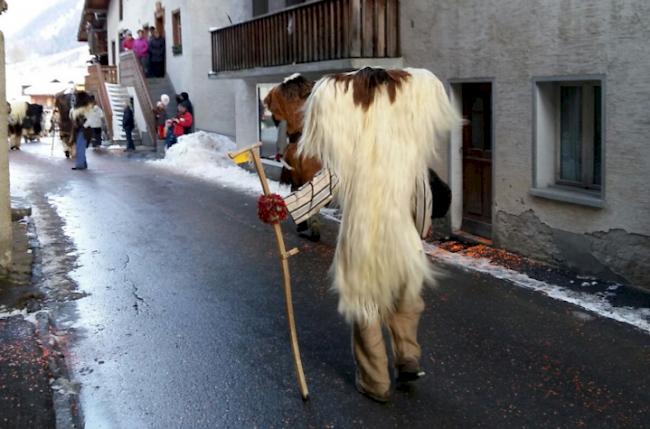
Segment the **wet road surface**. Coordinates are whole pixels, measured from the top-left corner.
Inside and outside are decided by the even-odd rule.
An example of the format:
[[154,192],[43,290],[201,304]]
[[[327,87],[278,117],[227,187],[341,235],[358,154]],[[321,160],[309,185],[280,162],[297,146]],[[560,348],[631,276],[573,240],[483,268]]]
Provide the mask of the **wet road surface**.
[[68,346],[67,360],[75,380],[82,383],[79,403],[86,429],[195,428],[489,428],[650,427],[650,336],[627,325],[590,315],[584,311],[488,276],[448,267],[449,276],[425,294],[426,309],[421,321],[422,364],[427,376],[409,389],[400,387],[389,405],[377,405],[355,392],[349,329],[336,312],[336,298],[329,290],[327,271],[333,255],[337,229],[335,223],[325,225],[318,245],[298,238],[290,224],[283,224],[288,249],[297,245],[301,252],[290,260],[296,322],[303,364],[312,399],[302,402],[295,378],[288,337],[281,276],[272,229],[256,219],[256,199],[221,186],[163,172],[144,164],[141,155],[89,151],[89,171],[70,171],[72,164],[58,153],[51,157],[49,144],[32,143],[10,154],[12,193],[30,199],[44,254],[50,245],[63,248],[58,263],[67,264],[81,294],[60,294],[58,304],[51,304]]

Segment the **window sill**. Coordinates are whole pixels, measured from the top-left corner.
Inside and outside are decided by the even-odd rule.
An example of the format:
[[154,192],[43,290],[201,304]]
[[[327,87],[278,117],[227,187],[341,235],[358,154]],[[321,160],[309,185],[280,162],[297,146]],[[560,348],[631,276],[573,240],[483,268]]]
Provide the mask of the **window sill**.
[[599,208],[603,208],[605,204],[600,192],[587,190],[573,189],[567,187],[553,186],[555,187],[539,188],[534,188],[530,190],[531,194],[537,197],[570,203],[580,205]]

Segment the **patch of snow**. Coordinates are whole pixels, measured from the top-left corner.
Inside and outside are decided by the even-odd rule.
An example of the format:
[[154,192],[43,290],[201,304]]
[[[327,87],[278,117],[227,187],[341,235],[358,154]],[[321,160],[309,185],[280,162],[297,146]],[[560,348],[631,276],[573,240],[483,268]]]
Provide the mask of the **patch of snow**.
[[1,307],[3,308],[0,308],[0,319],[4,319],[9,318],[15,316],[23,316],[24,319],[27,315],[27,310],[25,309],[19,310],[15,310],[7,311],[5,307]]
[[75,381],[71,381],[62,377],[55,380],[50,378],[52,389],[62,394],[67,396],[74,395],[78,395],[80,391],[81,387],[81,383]]
[[[263,193],[260,181],[258,176],[239,167],[227,156],[228,152],[236,149],[236,144],[226,136],[201,131],[179,137],[178,142],[166,151],[165,159],[148,161],[149,165],[170,171],[202,179],[211,182],[245,191],[251,195],[259,196]],[[285,196],[290,193],[290,187],[286,185],[280,185],[277,181],[268,180],[270,192]]]
[[28,314],[29,315],[24,316],[24,320],[25,320],[35,325],[38,325],[37,316],[38,314],[43,313],[48,313],[48,311],[46,310],[43,310],[32,313]]
[[646,309],[639,309],[628,307],[615,307],[607,299],[606,294],[593,294],[569,290],[557,285],[547,283],[533,279],[526,275],[500,266],[494,265],[487,259],[477,259],[441,250],[429,243],[425,243],[425,252],[435,259],[451,265],[462,267],[491,275],[496,278],[508,281],[518,286],[543,293],[552,298],[575,305],[598,315],[632,325],[650,334],[650,311]]
[[340,218],[340,214],[339,210],[331,208],[323,208],[320,210],[320,214],[324,217],[339,223],[341,222]]

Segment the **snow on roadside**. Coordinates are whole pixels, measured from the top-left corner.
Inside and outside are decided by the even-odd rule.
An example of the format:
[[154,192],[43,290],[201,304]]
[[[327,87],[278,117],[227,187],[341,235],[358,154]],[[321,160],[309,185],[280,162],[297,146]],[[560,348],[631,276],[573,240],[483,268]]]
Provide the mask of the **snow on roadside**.
[[16,309],[10,310],[6,309],[3,305],[3,307],[0,307],[0,319],[4,319],[9,318],[15,316],[23,316],[23,318],[27,317],[27,310],[25,309],[20,309],[22,310]]
[[[236,149],[236,144],[226,137],[218,134],[199,131],[195,133],[179,137],[178,142],[166,151],[165,159],[149,161],[150,166],[198,178],[211,182],[245,191],[251,195],[258,196],[262,194],[262,189],[258,176],[239,167],[227,156],[227,152]],[[271,192],[285,196],[290,193],[290,187],[269,179],[269,185]]]
[[470,257],[442,250],[429,243],[424,243],[426,253],[441,262],[488,274],[496,278],[508,281],[520,287],[543,293],[554,299],[572,304],[607,318],[632,325],[650,334],[650,310],[645,308],[617,307],[608,302],[606,297],[601,295],[570,290],[557,285],[551,284],[531,278],[525,274],[493,264],[487,259]]

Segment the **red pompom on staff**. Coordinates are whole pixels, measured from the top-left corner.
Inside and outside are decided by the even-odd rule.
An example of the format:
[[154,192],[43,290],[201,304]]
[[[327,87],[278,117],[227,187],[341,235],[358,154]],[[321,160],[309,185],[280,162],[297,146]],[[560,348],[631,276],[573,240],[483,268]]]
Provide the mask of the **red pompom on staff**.
[[270,192],[266,177],[257,148],[261,147],[263,143],[259,142],[237,151],[228,153],[229,157],[237,163],[244,163],[253,160],[263,188],[264,194],[258,199],[258,216],[262,222],[273,225],[282,269],[286,307],[294,365],[301,393],[303,400],[308,400],[309,394],[300,357],[292,303],[288,258],[298,253],[297,247],[286,251],[281,229],[280,223],[288,218],[288,212],[283,198],[279,195]]
[[288,212],[283,198],[277,194],[271,194],[267,195],[262,195],[258,200],[258,216],[261,221],[267,224],[276,224],[285,221],[288,217]]

